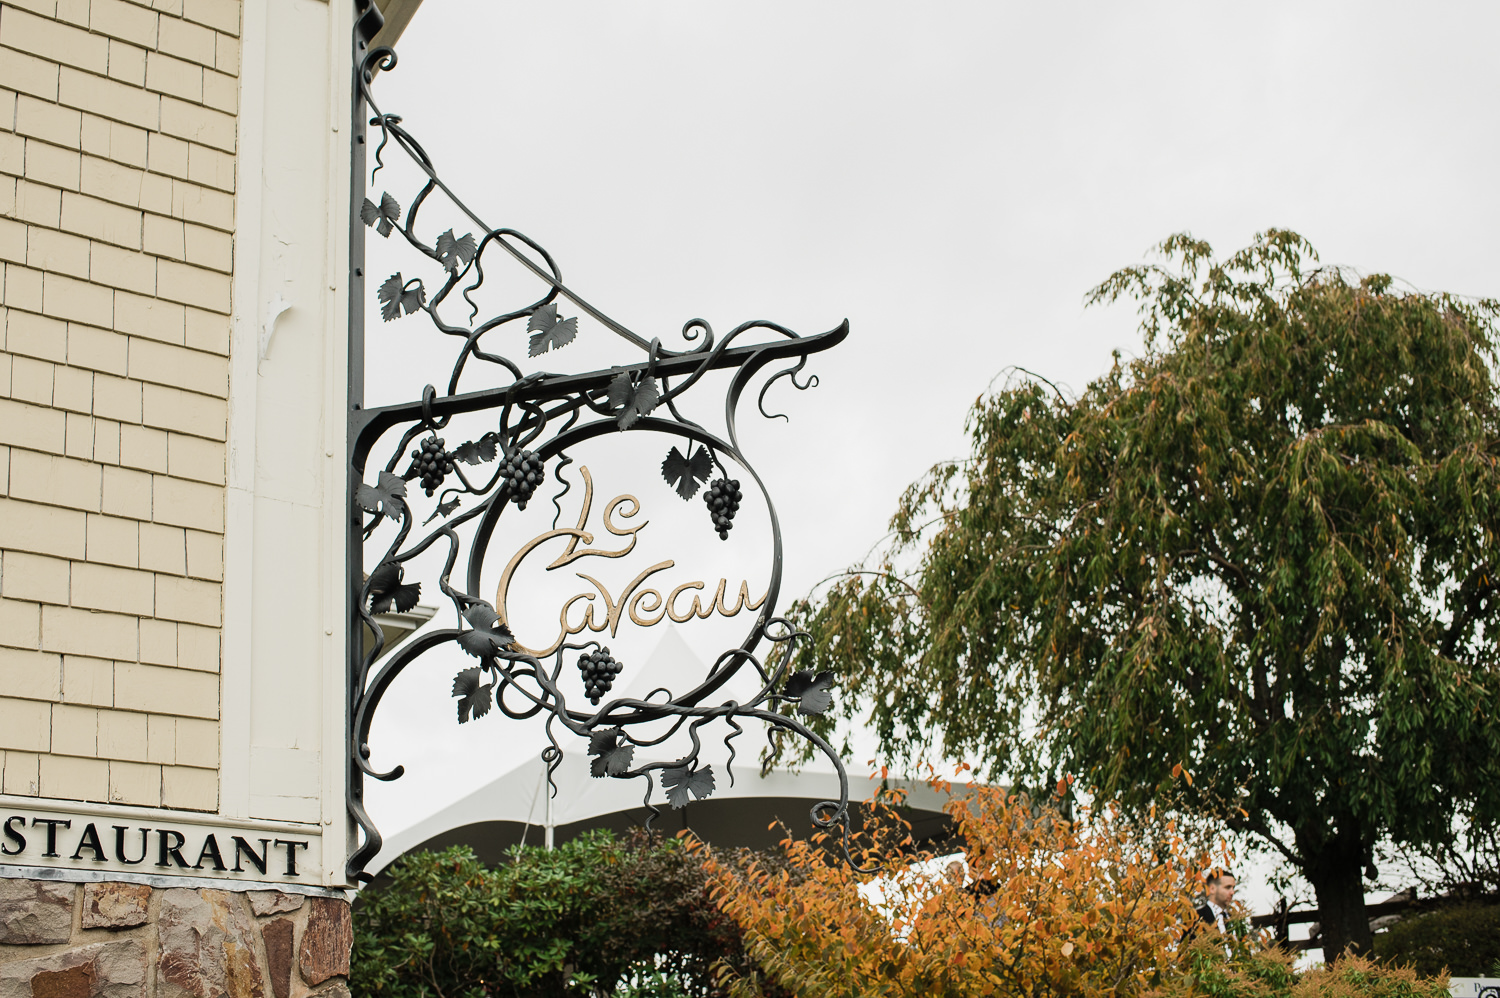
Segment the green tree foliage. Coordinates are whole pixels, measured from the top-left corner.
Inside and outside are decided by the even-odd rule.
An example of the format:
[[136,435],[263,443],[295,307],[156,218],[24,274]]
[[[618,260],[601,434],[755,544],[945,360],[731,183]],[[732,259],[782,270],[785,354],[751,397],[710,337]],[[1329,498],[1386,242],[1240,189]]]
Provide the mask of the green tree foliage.
[[836,672],[848,703],[872,704],[871,722],[889,752],[919,757],[936,741],[948,757],[979,759],[996,779],[1042,786],[1068,771],[1109,797],[1144,805],[1180,765],[1190,772],[1199,801],[1232,802],[1232,825],[1272,843],[1314,885],[1331,956],[1350,944],[1369,949],[1360,878],[1378,841],[1442,841],[1461,820],[1483,829],[1500,817],[1500,674],[1495,665],[1500,547],[1500,422],[1494,376],[1496,303],[1393,290],[1391,279],[1315,267],[1316,253],[1296,234],[1273,230],[1221,263],[1205,244],[1177,235],[1161,246],[1168,265],[1123,269],[1092,292],[1091,302],[1138,301],[1147,347],[1070,398],[1036,378],[977,401],[967,423],[974,447],[967,461],[939,466],[904,493],[880,562],[850,573],[797,613],[813,637],[797,667]]
[[1464,904],[1403,919],[1386,931],[1375,936],[1374,954],[1384,962],[1412,967],[1419,974],[1434,975],[1446,972],[1458,976],[1475,977],[1490,976],[1500,964],[1500,907],[1492,905]]
[[722,957],[732,963],[741,952],[737,928],[712,905],[702,865],[678,842],[636,834],[622,842],[600,832],[575,839],[554,850],[519,849],[499,868],[485,867],[466,846],[407,856],[392,867],[390,884],[363,890],[356,905],[351,990],[366,998],[454,998],[625,995],[635,998],[699,998],[713,994],[711,965]]

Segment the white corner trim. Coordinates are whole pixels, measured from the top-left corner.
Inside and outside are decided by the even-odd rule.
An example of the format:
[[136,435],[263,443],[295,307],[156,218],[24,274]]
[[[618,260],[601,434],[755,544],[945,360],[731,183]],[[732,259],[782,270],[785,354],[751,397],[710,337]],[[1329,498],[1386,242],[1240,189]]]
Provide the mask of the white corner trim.
[[257,378],[260,355],[260,294],[264,176],[268,17],[268,0],[244,0],[241,42],[240,106],[236,162],[237,184],[232,290],[234,311],[231,327],[224,577],[223,585],[224,617],[221,635],[220,786],[220,814],[239,818],[248,817],[250,809],[251,666],[254,640],[252,613],[257,404]]

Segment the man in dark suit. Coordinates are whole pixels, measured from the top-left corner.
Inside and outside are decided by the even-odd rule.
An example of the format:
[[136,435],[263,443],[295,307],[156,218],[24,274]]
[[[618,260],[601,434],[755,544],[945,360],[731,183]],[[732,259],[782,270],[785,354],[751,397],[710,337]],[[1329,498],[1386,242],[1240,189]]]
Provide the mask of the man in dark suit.
[[1226,931],[1225,920],[1229,907],[1233,901],[1237,881],[1232,872],[1222,868],[1213,868],[1205,878],[1205,891],[1206,903],[1196,909],[1199,918],[1202,923],[1214,925],[1221,935]]

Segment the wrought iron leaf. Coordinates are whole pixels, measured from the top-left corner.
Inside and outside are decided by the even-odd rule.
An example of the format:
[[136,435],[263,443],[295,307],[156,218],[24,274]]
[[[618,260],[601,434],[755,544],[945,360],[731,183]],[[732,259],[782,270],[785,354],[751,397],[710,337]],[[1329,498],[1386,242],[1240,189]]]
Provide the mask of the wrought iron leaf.
[[401,215],[401,207],[397,200],[387,192],[382,192],[380,211],[381,218],[377,230],[382,237],[388,237],[394,226],[399,223]]
[[589,754],[595,757],[591,765],[591,775],[597,778],[622,776],[630,769],[633,759],[634,746],[624,739],[620,727],[595,730],[590,737]]
[[700,800],[711,796],[715,788],[715,781],[711,764],[691,771],[686,766],[663,770],[661,775],[662,785],[667,794],[669,804],[677,810],[687,805],[690,798]]
[[393,275],[380,285],[377,294],[378,299],[381,303],[381,313],[383,320],[388,322],[400,317],[404,284],[402,276],[399,272]]
[[644,375],[639,383],[633,382],[628,372],[621,371],[611,382],[608,389],[609,406],[615,413],[619,430],[629,429],[641,417],[649,414],[655,407],[659,398],[659,391],[654,377]]
[[464,611],[464,616],[473,628],[458,634],[457,641],[464,650],[475,657],[485,658],[508,648],[515,640],[513,634],[499,619],[498,615],[489,603],[477,600]]
[[439,259],[448,270],[456,272],[473,259],[476,251],[476,243],[472,234],[467,234],[460,238],[455,238],[453,230],[449,229],[438,237],[435,248]]
[[357,489],[355,499],[359,506],[369,512],[382,514],[392,519],[400,519],[405,506],[403,498],[406,494],[405,482],[400,476],[381,470],[379,477],[379,485],[373,486],[363,483]]
[[491,432],[485,434],[477,440],[463,443],[452,452],[453,459],[468,464],[475,465],[494,460],[497,455],[498,435]]
[[460,505],[460,500],[456,495],[453,499],[445,501],[439,503],[435,510],[423,522],[424,526],[441,516],[445,518],[453,513]]
[[544,331],[550,329],[558,320],[556,303],[547,303],[537,308],[528,319],[527,332]]
[[800,670],[793,673],[787,680],[783,689],[783,695],[789,697],[800,697],[806,690],[810,688],[814,679],[814,673],[807,670]]
[[528,332],[533,333],[529,341],[529,356],[536,357],[552,349],[559,349],[576,339],[578,324],[577,316],[560,321],[555,303],[549,303],[540,307],[533,313],[528,322]]
[[682,499],[690,501],[712,472],[712,460],[706,447],[701,445],[689,461],[674,445],[670,450],[661,467],[663,478],[673,486]]
[[597,755],[601,754],[617,744],[622,733],[622,729],[618,727],[610,727],[595,730],[590,733],[590,743],[588,751],[588,755]]
[[827,686],[818,686],[804,694],[798,708],[799,713],[806,715],[821,715],[832,705],[831,677]]
[[425,303],[426,296],[424,286],[420,279],[414,279],[409,282],[404,281],[402,275],[398,272],[381,284],[376,295],[382,304],[381,313],[384,321],[392,321],[400,316],[403,308],[408,315],[420,309]]
[[404,287],[399,300],[408,315],[413,313],[422,307],[425,303],[426,296],[424,286],[420,280],[415,280],[412,287]]
[[388,612],[393,606],[399,612],[409,611],[416,605],[420,597],[420,583],[402,584],[404,569],[398,562],[386,561],[377,567],[369,576],[370,613],[377,614]]
[[492,702],[491,696],[493,683],[480,684],[481,670],[478,666],[462,670],[455,678],[453,685],[452,696],[460,698],[457,707],[459,724],[467,723],[471,715],[476,719],[484,716],[490,711]]
[[382,237],[388,237],[395,224],[399,223],[401,211],[399,203],[388,193],[383,192],[380,205],[378,207],[367,198],[363,201],[360,211],[361,220],[368,226],[375,226]]
[[807,715],[823,714],[832,704],[833,673],[828,670],[815,675],[809,671],[803,670],[794,673],[788,680],[783,691],[785,696],[799,698],[798,712]]

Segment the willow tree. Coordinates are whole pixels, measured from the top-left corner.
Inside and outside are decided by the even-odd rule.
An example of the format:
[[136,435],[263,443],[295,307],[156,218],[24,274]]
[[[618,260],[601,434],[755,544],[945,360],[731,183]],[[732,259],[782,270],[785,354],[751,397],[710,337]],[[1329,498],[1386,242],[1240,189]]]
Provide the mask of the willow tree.
[[1492,826],[1500,812],[1500,672],[1497,662],[1500,553],[1500,424],[1494,372],[1496,303],[1394,290],[1391,279],[1316,267],[1316,252],[1296,234],[1273,230],[1221,263],[1206,244],[1178,235],[1160,246],[1165,264],[1120,270],[1090,294],[1092,304],[1135,299],[1142,315],[1146,349],[1070,397],[1034,378],[977,401],[967,422],[973,449],[967,460],[938,466],[903,495],[885,551],[797,609],[813,636],[799,666],[836,672],[847,704],[864,704],[887,752],[916,756],[930,747],[978,761],[997,778],[1038,784],[1069,771],[1112,798],[1144,806],[1181,766],[1202,801],[1230,801],[1230,823],[1271,843],[1314,887],[1328,955],[1369,946],[1361,880],[1378,842],[1440,842],[1458,825]]

